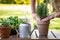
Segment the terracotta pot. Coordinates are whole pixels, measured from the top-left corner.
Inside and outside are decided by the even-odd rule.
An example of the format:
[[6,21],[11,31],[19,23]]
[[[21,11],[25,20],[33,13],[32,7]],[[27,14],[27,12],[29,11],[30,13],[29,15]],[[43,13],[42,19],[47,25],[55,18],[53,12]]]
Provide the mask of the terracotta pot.
[[46,22],[41,21],[40,24],[38,24],[39,36],[42,37],[47,37],[48,33],[48,32],[50,21],[44,21]]
[[0,36],[1,40],[3,38],[9,38],[11,30],[11,27],[10,26],[6,27],[4,27],[0,26]]

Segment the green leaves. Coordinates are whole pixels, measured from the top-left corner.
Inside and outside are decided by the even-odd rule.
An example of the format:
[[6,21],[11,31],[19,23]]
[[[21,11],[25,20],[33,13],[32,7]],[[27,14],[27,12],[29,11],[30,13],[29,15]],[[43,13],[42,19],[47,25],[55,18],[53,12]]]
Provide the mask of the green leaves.
[[46,3],[40,3],[37,7],[37,12],[38,16],[42,19],[46,17],[47,17],[48,13],[48,9]]
[[2,23],[2,25],[6,27],[10,25],[10,21],[8,20],[3,20]]
[[0,21],[1,25],[5,27],[10,26],[10,21],[6,19],[2,19],[1,17]]
[[19,19],[18,16],[13,16],[15,17],[11,16],[10,17],[6,19],[10,20],[10,24],[12,27],[12,29],[18,29],[18,28],[21,22],[22,24],[23,22],[23,20]]
[[0,24],[6,27],[10,25],[12,28],[13,29],[18,29],[20,24],[23,23],[23,20],[19,19],[18,16],[13,16],[15,17],[11,16],[6,19],[0,18]]

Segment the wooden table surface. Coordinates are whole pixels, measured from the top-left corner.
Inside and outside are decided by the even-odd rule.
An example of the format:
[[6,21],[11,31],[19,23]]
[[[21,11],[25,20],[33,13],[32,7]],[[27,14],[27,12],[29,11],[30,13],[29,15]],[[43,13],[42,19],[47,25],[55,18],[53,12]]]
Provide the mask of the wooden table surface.
[[35,30],[31,36],[31,38],[30,39],[28,38],[22,39],[17,36],[11,36],[7,39],[0,39],[3,40],[24,40],[36,39],[36,40],[39,39],[39,40],[42,39],[60,39],[60,33],[59,33],[55,30],[50,31],[50,29],[48,33],[48,38],[39,38],[38,34],[39,36],[38,30]]
[[[48,37],[46,38],[43,39],[60,39],[60,33],[55,30],[49,30],[48,35]],[[38,34],[39,36],[38,30],[35,30],[32,35],[31,38],[32,39],[42,39],[40,38],[39,38]]]

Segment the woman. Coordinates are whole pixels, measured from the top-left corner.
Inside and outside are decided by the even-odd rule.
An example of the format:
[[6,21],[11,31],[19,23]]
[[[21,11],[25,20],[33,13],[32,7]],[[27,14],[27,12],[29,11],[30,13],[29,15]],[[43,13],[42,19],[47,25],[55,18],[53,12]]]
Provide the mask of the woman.
[[37,21],[38,25],[40,21],[46,21],[52,19],[56,17],[59,17],[60,19],[60,12],[56,13],[57,14],[52,14],[45,18],[41,20],[37,14],[36,11],[35,7],[36,9],[35,2],[36,4],[36,0],[31,0],[31,2],[32,14],[33,18]]

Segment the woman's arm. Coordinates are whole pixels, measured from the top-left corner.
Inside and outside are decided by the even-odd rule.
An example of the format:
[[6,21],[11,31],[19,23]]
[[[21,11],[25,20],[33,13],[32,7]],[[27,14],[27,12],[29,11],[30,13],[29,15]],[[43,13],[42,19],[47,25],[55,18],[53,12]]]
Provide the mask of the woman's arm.
[[36,5],[35,7],[36,1],[37,0],[31,0],[31,6],[32,14],[33,18],[37,21],[38,24],[40,20],[40,19],[35,10],[37,9],[35,9]]
[[46,21],[56,18],[60,18],[60,12],[56,13],[54,13],[50,15],[43,19],[42,20],[42,21]]
[[36,0],[31,0],[31,5],[32,13],[35,13],[35,6]]
[[55,14],[52,14],[41,20],[41,19],[37,14],[35,10],[36,5],[35,7],[36,0],[31,0],[31,2],[32,14],[33,18],[38,22],[36,23],[40,23],[40,21],[47,21],[52,19],[56,17],[60,18],[60,12],[57,14],[53,13]]
[[55,4],[59,1],[57,0],[51,0],[51,2],[50,2],[53,7],[54,11],[59,12],[56,6],[58,5]]

